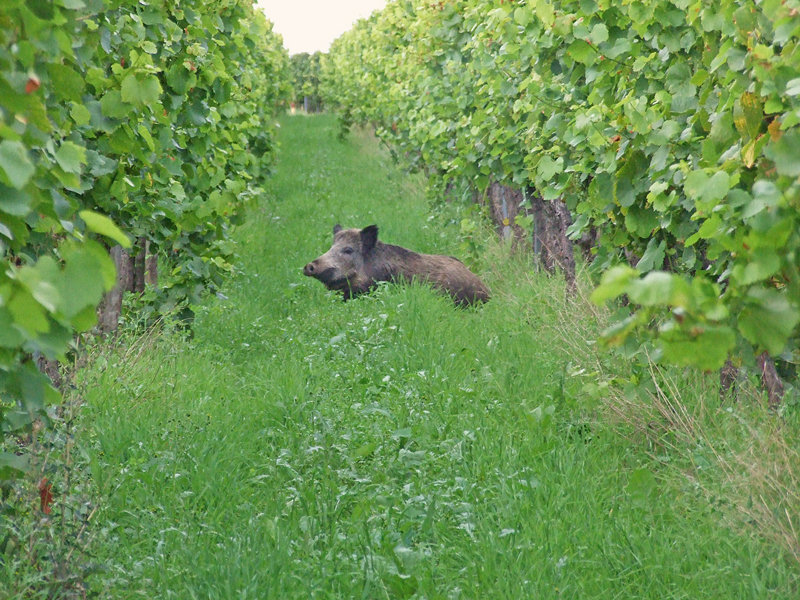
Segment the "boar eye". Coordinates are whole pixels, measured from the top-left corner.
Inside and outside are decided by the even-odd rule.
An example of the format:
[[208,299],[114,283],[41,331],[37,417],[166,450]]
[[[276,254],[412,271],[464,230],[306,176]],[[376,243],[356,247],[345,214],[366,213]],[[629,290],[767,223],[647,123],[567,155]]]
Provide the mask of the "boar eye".
[[342,253],[345,254],[352,254],[354,251],[354,249],[350,247],[346,247],[342,249]]

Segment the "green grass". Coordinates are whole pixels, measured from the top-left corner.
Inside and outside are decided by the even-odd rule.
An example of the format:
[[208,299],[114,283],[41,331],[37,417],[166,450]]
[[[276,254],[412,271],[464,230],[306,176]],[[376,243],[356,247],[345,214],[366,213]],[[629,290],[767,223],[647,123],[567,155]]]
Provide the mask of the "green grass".
[[482,274],[495,292],[492,301],[478,310],[460,310],[425,287],[392,285],[346,304],[300,272],[303,265],[328,249],[333,225],[362,226],[377,222],[383,240],[424,252],[458,254],[457,230],[431,215],[420,180],[402,174],[366,133],[338,142],[332,116],[285,118],[281,128],[282,157],[268,196],[239,233],[241,270],[224,291],[227,300],[213,299],[199,310],[193,340],[147,335],[122,351],[104,354],[87,370],[84,414],[90,426],[85,440],[100,498],[97,557],[112,568],[105,576],[108,597],[203,599],[376,598],[481,599],[558,598],[796,598],[797,566],[776,546],[725,525],[723,514],[687,479],[659,470],[645,444],[634,444],[566,382],[570,359],[567,345],[553,335],[554,299],[564,297],[559,280],[529,274],[525,261],[513,259]]

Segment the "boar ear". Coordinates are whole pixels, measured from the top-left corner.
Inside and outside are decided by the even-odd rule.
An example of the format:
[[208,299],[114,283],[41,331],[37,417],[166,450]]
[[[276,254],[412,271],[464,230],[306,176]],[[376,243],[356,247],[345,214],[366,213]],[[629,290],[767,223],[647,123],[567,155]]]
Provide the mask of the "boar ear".
[[334,236],[341,231],[342,231],[342,227],[340,224],[336,224],[333,229],[333,232]]
[[362,250],[364,254],[368,253],[375,247],[378,236],[378,229],[377,225],[371,225],[361,230],[360,234],[362,246]]

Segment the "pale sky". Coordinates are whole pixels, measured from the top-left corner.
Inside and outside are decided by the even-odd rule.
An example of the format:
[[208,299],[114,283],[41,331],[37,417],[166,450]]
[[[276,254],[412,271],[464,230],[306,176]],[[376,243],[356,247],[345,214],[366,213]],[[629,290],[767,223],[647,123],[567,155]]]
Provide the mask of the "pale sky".
[[291,55],[302,52],[312,53],[319,50],[327,52],[332,41],[351,28],[356,19],[368,17],[374,10],[385,7],[386,0],[258,0],[257,5],[261,7],[267,18],[274,23],[274,30],[283,36],[285,46]]

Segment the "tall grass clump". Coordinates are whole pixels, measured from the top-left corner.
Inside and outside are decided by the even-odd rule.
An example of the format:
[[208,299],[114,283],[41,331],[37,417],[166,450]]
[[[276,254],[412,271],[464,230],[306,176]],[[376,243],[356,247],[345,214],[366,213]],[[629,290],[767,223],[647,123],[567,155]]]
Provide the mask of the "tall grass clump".
[[785,405],[777,415],[770,407],[758,373],[742,369],[733,394],[720,395],[717,374],[703,374],[656,364],[646,349],[622,349],[610,352],[598,349],[595,341],[608,323],[610,311],[598,308],[588,300],[589,287],[583,286],[576,297],[562,303],[558,297],[548,299],[556,317],[551,322],[552,336],[567,353],[571,362],[568,371],[576,394],[595,401],[604,421],[617,425],[619,433],[634,444],[641,445],[670,476],[672,483],[682,482],[693,487],[723,512],[726,524],[748,535],[757,535],[779,546],[797,561],[800,557],[800,494],[800,457],[796,441],[800,433],[797,406],[793,403]]

